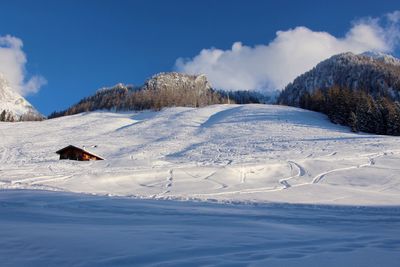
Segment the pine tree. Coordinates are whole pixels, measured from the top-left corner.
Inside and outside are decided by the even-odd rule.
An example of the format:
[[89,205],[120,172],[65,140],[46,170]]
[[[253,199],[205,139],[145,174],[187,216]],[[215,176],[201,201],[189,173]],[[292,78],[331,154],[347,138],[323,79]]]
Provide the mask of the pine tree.
[[349,122],[349,126],[350,126],[352,131],[354,132],[358,132],[359,131],[358,120],[357,115],[352,111],[351,113],[350,111],[350,116],[348,120]]
[[386,133],[390,135],[399,135],[400,133],[400,128],[399,130],[400,124],[400,111],[398,105],[392,102],[387,101],[389,102],[386,103],[387,107],[387,124],[386,129],[387,127],[387,131]]
[[5,122],[6,120],[6,112],[7,111],[3,110],[0,115],[0,121],[1,121]]

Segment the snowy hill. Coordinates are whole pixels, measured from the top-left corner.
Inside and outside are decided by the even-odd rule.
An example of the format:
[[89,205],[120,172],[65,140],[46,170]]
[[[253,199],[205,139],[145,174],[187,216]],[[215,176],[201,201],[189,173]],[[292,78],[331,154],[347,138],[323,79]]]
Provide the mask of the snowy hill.
[[[296,108],[270,105],[215,105],[202,108],[167,108],[159,112],[121,113],[93,112],[38,122],[27,122],[22,124],[0,123],[0,188],[5,189],[11,188],[57,190],[98,194],[158,198],[194,199],[228,201],[263,201],[306,203],[374,204],[400,204],[400,171],[397,164],[400,159],[400,145],[397,138],[392,137],[352,133],[346,128],[332,124],[324,115]],[[91,162],[59,161],[55,151],[70,144],[83,146],[107,160]]]
[[27,101],[20,95],[12,89],[2,74],[0,72],[0,114],[3,113],[4,118],[0,118],[3,122],[5,120],[9,121],[28,120],[39,120],[43,118],[43,116]]

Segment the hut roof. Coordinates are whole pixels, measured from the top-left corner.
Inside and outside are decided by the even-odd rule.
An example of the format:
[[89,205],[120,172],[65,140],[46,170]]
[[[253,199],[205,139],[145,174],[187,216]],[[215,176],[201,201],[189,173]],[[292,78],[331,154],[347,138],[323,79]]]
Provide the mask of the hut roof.
[[60,154],[69,149],[73,149],[78,150],[82,152],[86,153],[90,155],[98,158],[102,160],[104,160],[104,158],[97,155],[82,148],[77,147],[73,145],[69,145],[55,152],[58,154]]

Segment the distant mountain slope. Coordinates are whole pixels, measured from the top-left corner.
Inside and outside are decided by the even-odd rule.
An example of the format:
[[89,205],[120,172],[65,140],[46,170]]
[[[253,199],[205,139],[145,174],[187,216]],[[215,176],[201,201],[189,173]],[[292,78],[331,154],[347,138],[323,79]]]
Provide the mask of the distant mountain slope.
[[148,79],[142,87],[136,87],[128,85],[119,84],[113,87],[100,89],[93,95],[83,99],[79,102],[66,110],[52,113],[49,118],[75,114],[88,111],[101,110],[134,110],[153,109],[158,110],[164,107],[178,106],[191,107],[199,107],[214,104],[228,103],[228,99],[212,89],[205,75],[188,75],[180,73],[172,72],[170,73],[160,73]]
[[362,90],[374,96],[387,96],[394,100],[400,100],[400,60],[388,55],[373,53],[366,53],[358,55],[349,52],[333,56],[319,64],[311,70],[299,76],[283,90],[278,100],[280,103],[295,106],[300,106],[300,97],[306,93],[312,93],[319,89],[327,89],[336,86],[345,87],[351,89]]
[[3,75],[0,72],[0,121],[19,121],[36,120],[40,120],[44,117],[23,97],[13,90]]
[[278,103],[326,113],[333,122],[350,126],[353,131],[361,131],[381,134],[400,135],[400,106],[398,102],[400,98],[400,60],[385,54],[368,52],[358,55],[347,53],[336,55],[320,63],[315,67],[297,78],[283,90],[278,99]]

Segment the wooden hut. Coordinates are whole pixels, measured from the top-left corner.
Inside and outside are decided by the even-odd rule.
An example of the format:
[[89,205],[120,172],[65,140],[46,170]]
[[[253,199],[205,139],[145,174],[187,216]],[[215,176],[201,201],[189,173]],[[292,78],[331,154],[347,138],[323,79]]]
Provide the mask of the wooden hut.
[[86,149],[81,148],[71,145],[68,146],[57,151],[55,152],[60,155],[60,160],[66,159],[73,160],[83,161],[98,160],[104,160],[104,158],[103,158],[85,150]]

